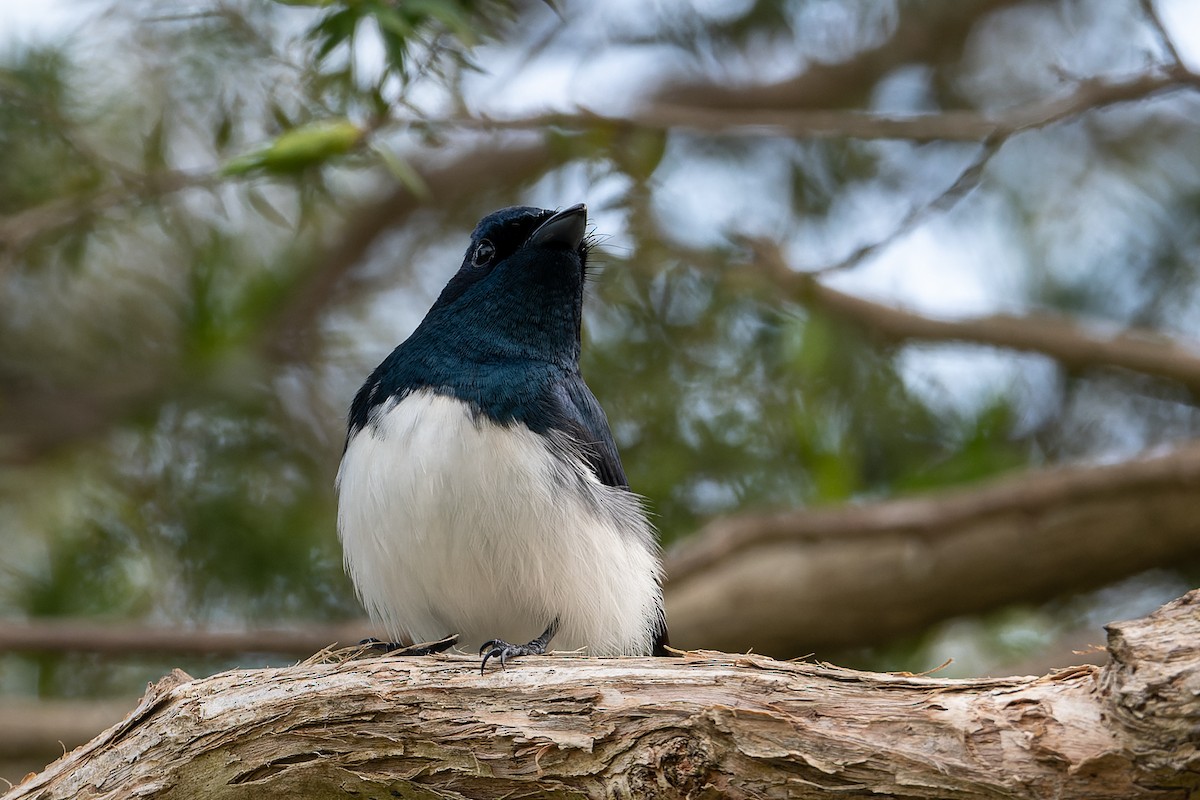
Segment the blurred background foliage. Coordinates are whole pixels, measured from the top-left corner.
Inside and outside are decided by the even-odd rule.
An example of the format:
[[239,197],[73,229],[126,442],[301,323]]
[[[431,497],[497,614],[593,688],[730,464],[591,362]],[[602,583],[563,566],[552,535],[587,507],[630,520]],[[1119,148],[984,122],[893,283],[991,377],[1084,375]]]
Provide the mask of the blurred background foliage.
[[[689,3],[200,0],[193,2],[71,3],[42,34],[0,27],[0,595],[0,617],[135,620],[151,625],[239,627],[354,618],[361,613],[340,564],[332,489],[349,401],[364,375],[414,326],[458,262],[474,221],[500,205],[589,203],[598,243],[585,329],[584,373],[609,414],[633,487],[648,497],[666,543],[686,537],[715,514],[869,501],[1067,461],[1114,460],[1198,434],[1197,398],[1172,381],[1104,370],[1066,370],[1047,357],[954,344],[886,343],[753,277],[741,236],[776,239],[796,268],[819,270],[885,241],[827,279],[841,289],[942,317],[1058,310],[1105,331],[1131,325],[1194,336],[1200,314],[1200,96],[1193,90],[1162,93],[1010,137],[984,163],[975,190],[914,219],[981,153],[978,142],[786,135],[758,128],[713,131],[612,121],[631,111],[705,99],[717,111],[770,100],[798,76],[827,75],[839,91],[800,93],[791,105],[895,114],[1004,110],[1055,96],[1071,83],[1140,74],[1171,55],[1139,3],[766,0]],[[909,640],[820,656],[887,669],[929,669],[949,650],[965,674],[1035,652],[1061,630],[1151,608],[1197,582],[1197,564],[1180,564],[1089,594],[952,622]],[[173,665],[197,674],[281,658],[100,660],[89,655],[0,655],[0,692],[48,697],[131,693]],[[1183,52],[1200,52],[1186,1],[1162,5]],[[490,151],[457,173],[448,165]]]

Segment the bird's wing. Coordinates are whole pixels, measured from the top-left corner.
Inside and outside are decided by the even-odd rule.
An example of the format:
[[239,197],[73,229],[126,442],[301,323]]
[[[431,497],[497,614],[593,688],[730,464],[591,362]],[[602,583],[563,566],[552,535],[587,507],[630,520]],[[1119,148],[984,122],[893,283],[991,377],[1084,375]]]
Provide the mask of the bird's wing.
[[579,449],[579,454],[604,485],[628,489],[628,483],[605,413],[594,396],[581,377],[576,374],[559,383],[555,397],[559,419],[554,427],[558,428],[569,435],[572,441]]

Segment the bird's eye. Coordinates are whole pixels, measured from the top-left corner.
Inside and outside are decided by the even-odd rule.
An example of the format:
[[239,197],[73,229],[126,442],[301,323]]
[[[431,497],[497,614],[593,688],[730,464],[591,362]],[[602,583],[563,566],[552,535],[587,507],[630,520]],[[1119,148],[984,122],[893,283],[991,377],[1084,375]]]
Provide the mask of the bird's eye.
[[488,240],[484,239],[477,245],[472,256],[472,265],[477,268],[483,267],[489,264],[494,257],[496,251],[494,245]]

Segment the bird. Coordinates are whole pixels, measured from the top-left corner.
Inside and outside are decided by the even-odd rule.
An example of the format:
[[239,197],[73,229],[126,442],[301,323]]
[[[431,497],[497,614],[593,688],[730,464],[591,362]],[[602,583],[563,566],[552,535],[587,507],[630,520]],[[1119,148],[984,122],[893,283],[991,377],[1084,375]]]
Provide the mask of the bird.
[[560,211],[518,205],[489,213],[475,227],[462,262],[416,329],[372,371],[350,404],[347,435],[337,478],[337,525],[346,570],[367,613],[396,641],[444,642],[421,653],[478,641],[481,673],[493,657],[503,667],[514,657],[544,654],[553,639],[557,648],[608,657],[670,654],[663,604],[661,551],[643,500],[630,489],[606,415],[580,373],[582,310],[590,249],[587,206],[578,203]]

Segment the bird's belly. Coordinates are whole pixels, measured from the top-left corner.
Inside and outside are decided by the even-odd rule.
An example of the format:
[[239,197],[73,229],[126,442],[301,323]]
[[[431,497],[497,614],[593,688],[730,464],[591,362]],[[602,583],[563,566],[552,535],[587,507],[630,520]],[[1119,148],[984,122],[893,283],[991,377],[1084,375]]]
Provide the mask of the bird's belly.
[[583,466],[556,452],[547,439],[518,424],[501,426],[473,414],[462,401],[427,392],[417,392],[390,407],[350,439],[339,473],[339,527],[347,568],[369,612],[395,637],[424,641],[459,632],[463,646],[473,648],[493,637],[521,644],[540,634],[553,619],[559,619],[559,632],[552,645],[559,650],[584,647],[594,655],[649,654],[661,604],[660,565],[645,518],[634,494],[600,484]]

